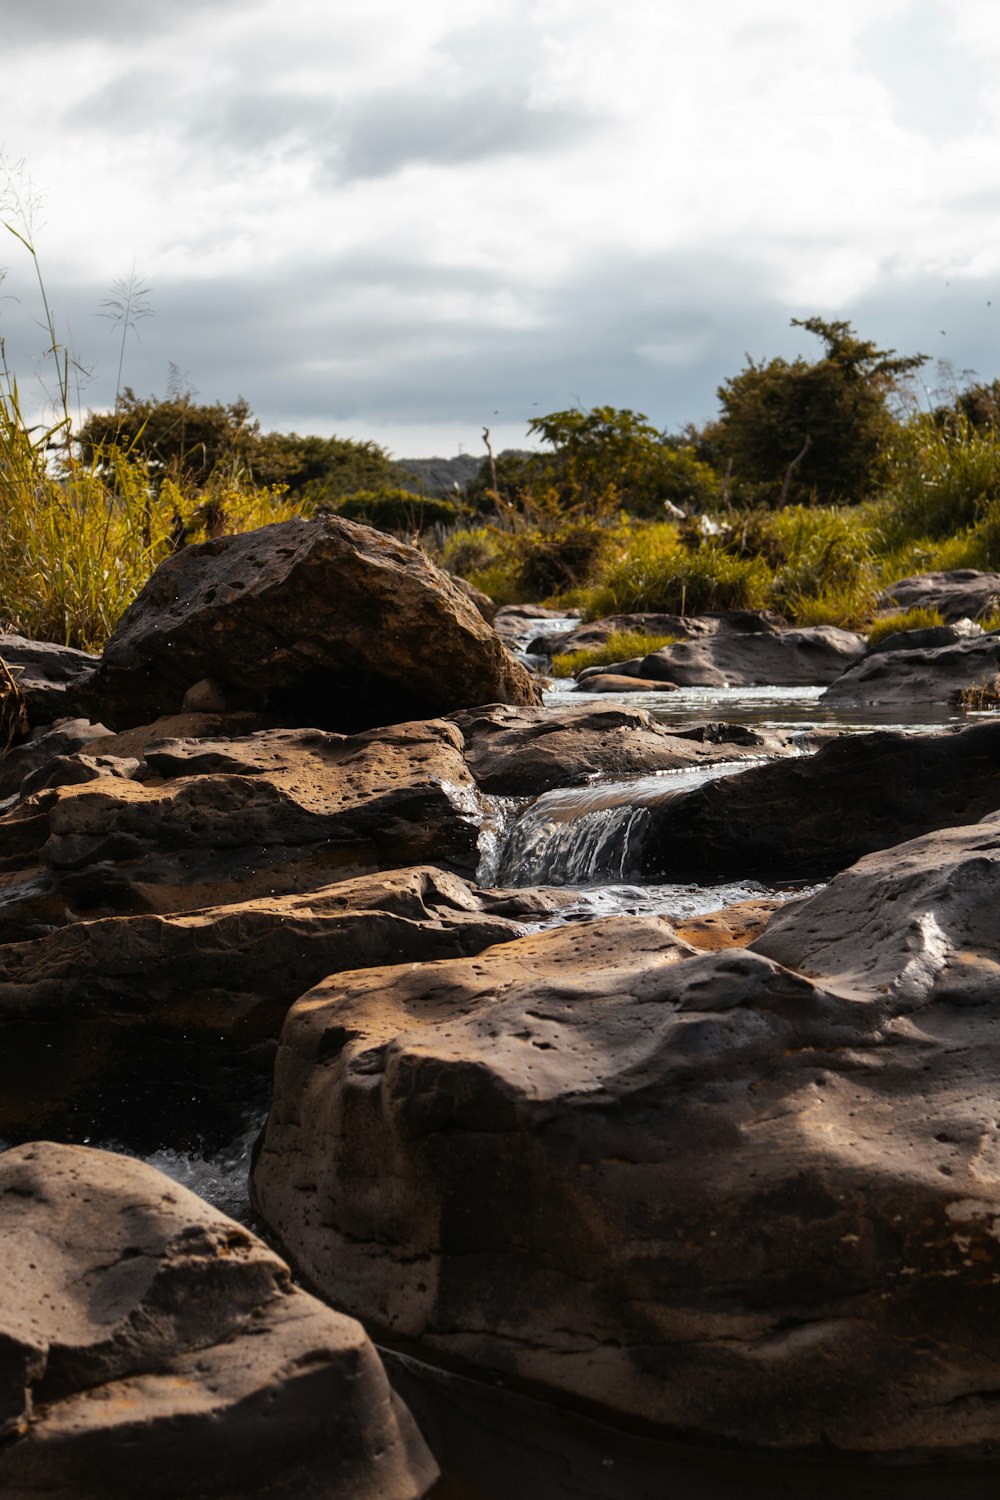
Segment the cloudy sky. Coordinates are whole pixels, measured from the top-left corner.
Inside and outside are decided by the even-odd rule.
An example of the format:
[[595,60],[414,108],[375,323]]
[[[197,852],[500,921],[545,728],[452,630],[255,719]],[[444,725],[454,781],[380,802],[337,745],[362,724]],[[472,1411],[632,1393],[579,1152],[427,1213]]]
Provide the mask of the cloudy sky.
[[[715,414],[717,384],[753,357],[817,353],[817,341],[788,326],[791,316],[849,318],[863,334],[904,353],[921,351],[988,380],[1000,373],[1000,7],[990,0],[620,0],[246,0],[178,0],[156,8],[118,0],[37,0],[4,8],[4,86],[0,123],[7,219],[23,232],[32,194],[41,195],[30,228],[60,336],[91,373],[79,391],[84,409],[113,403],[121,328],[101,310],[133,268],[152,309],[126,340],[124,380],[143,394],[166,395],[171,370],[206,402],[246,396],[266,428],[374,438],[400,456],[479,452],[484,424],[500,446],[523,443],[528,419],[572,404],[632,406],[668,429]],[[45,343],[31,257],[9,233],[1,236],[0,333],[23,390],[35,392]]]

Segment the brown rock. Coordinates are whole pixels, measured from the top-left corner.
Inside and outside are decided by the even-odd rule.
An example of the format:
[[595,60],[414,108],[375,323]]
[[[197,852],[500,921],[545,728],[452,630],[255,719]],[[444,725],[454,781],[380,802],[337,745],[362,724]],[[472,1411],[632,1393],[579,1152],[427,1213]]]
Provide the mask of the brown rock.
[[1000,606],[1000,574],[969,569],[913,574],[890,585],[879,599],[879,605],[885,611],[905,611],[916,608],[937,609],[947,623],[964,618],[975,618]]
[[[73,756],[48,767],[47,778],[61,782],[24,799],[0,819],[0,942],[36,936],[75,918],[183,910],[317,888],[361,872],[428,862],[473,873],[477,862],[479,800],[461,754],[462,738],[453,724],[433,721],[345,737],[314,730],[277,730],[217,739],[136,740],[130,747],[121,736],[100,742],[102,757]],[[107,751],[139,750],[142,762]]]
[[639,675],[669,681],[682,686],[746,686],[761,685],[794,686],[816,685],[832,682],[863,654],[866,644],[861,636],[830,625],[796,629],[764,630],[754,633],[719,632],[695,641],[683,641],[664,647],[641,660]]
[[1000,670],[1000,634],[990,633],[935,648],[915,649],[911,648],[872,652],[847,670],[825,690],[820,701],[825,704],[864,703],[893,704],[908,708],[915,704],[926,706],[955,706],[960,690],[976,686]]
[[105,649],[91,689],[98,716],[114,728],[127,728],[177,711],[189,688],[209,677],[228,701],[249,701],[289,722],[350,731],[422,718],[491,701],[531,704],[538,698],[530,679],[462,592],[420,552],[376,530],[333,516],[313,521],[291,521],[182,549],[164,561],[125,615]]
[[577,682],[575,691],[592,693],[620,695],[624,693],[645,692],[668,692],[677,690],[678,685],[670,682],[613,672],[596,672]]
[[0,1255],[5,1269],[0,1290],[0,1488],[6,1500],[173,1500],[192,1495],[221,1500],[420,1500],[436,1478],[436,1468],[404,1406],[393,1395],[365,1330],[294,1287],[285,1264],[248,1231],[140,1161],[79,1148],[36,1142],[0,1156]]
[[789,903],[780,899],[752,899],[734,903],[722,909],[699,916],[675,921],[674,928],[678,937],[700,951],[714,951],[734,947],[745,947],[762,935],[776,912]]
[[[254,1178],[257,1203],[306,1277],[400,1348],[632,1421],[641,1420],[674,1437],[810,1456],[824,1464],[852,1453],[899,1460],[989,1458],[1000,1439],[997,1252],[1000,1182],[996,1119],[1000,985],[954,986],[957,966],[997,971],[997,825],[939,880],[942,942],[927,915],[928,850],[920,891],[902,879],[858,888],[838,917],[872,964],[854,963],[846,990],[838,977],[814,981],[746,948],[689,957],[662,922],[618,919],[548,932],[464,960],[338,977],[291,1008],[279,1052],[275,1101]],[[806,900],[779,918],[790,959],[808,955],[815,906]]]

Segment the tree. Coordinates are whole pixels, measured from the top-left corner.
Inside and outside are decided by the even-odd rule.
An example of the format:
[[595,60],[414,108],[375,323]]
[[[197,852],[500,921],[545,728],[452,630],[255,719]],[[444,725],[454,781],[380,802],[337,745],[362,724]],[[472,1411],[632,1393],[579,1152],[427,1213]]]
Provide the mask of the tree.
[[857,337],[848,321],[790,320],[822,340],[826,353],[817,361],[775,359],[759,365],[748,356],[748,367],[718,388],[723,414],[713,432],[713,448],[731,465],[735,487],[748,484],[771,503],[857,501],[863,499],[877,477],[895,420],[887,400],[909,374],[925,363],[927,355],[900,356]]

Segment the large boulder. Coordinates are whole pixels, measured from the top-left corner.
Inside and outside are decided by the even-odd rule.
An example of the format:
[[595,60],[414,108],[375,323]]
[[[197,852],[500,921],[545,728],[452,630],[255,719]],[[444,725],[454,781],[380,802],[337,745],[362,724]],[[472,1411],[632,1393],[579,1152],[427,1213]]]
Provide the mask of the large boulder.
[[969,569],[959,569],[912,575],[899,579],[885,589],[878,602],[883,611],[911,610],[917,608],[937,610],[947,623],[988,614],[1000,605],[1000,574]]
[[[692,955],[663,922],[622,918],[539,934],[468,959],[340,976],[308,994],[289,1012],[279,1053],[275,1100],[254,1177],[256,1203],[307,1280],[393,1342],[424,1358],[518,1384],[686,1439],[810,1456],[827,1465],[850,1453],[891,1460],[990,1458],[1000,1444],[997,1243],[1000,1195],[996,1097],[1000,1060],[999,830],[995,824],[885,856],[882,879],[860,870],[852,899],[803,901],[779,916],[758,949],[782,942],[787,965],[753,949]],[[821,927],[837,952],[816,944]]]
[[663,647],[641,659],[636,668],[637,676],[670,681],[679,686],[805,686],[831,683],[864,654],[865,642],[860,635],[830,625],[795,629],[763,630],[751,634],[723,630],[694,641],[682,641]]
[[86,692],[99,659],[88,653],[54,643],[31,640],[16,634],[0,633],[0,658],[6,664],[26,701],[29,722],[32,727],[79,715],[86,701]]
[[100,739],[87,752],[58,758],[44,769],[45,786],[18,801],[0,820],[0,942],[32,937],[80,917],[175,911],[314,889],[362,872],[429,862],[472,874],[477,865],[480,810],[477,788],[463,760],[461,734],[450,722],[432,721],[345,737],[318,730],[273,730],[222,738],[157,739],[145,731]]
[[207,1138],[227,1142],[238,1133],[244,1112],[269,1082],[277,1039],[286,1010],[304,991],[335,971],[469,954],[524,934],[524,920],[536,921],[552,905],[539,892],[479,893],[457,877],[429,866],[358,877],[297,896],[263,897],[176,915],[144,914],[76,922],[33,940],[0,945],[0,1137],[22,1139],[43,1134],[118,1140],[148,1151],[168,1140],[179,1149]]
[[778,733],[722,723],[700,724],[685,730],[667,729],[643,710],[612,706],[521,708],[491,705],[450,716],[463,735],[465,759],[480,789],[493,794],[533,796],[552,788],[582,785],[598,775],[619,776],[646,774],[727,760],[785,753],[792,748],[789,738]]
[[974,687],[994,678],[1000,668],[1000,633],[993,632],[934,647],[875,650],[851,666],[825,690],[820,701],[824,704],[892,704],[905,711],[916,705],[941,708],[954,706],[961,690]]
[[436,1479],[436,1467],[406,1410],[395,1397],[364,1329],[295,1287],[284,1262],[246,1230],[142,1162],[82,1148],[36,1142],[0,1155],[0,1260],[0,1488],[6,1500],[171,1500],[197,1495],[205,1500],[420,1500]]
[[188,691],[207,679],[228,705],[264,708],[289,722],[349,732],[423,718],[487,702],[535,703],[538,696],[527,672],[511,655],[465,594],[421,552],[371,528],[337,517],[308,521],[295,520],[181,549],[163,562],[122,619],[107,645],[90,687],[96,716],[115,729],[140,724],[179,710]]
[[734,879],[822,878],[873,851],[941,827],[968,822],[1000,808],[1000,723],[983,722],[955,731],[910,736],[898,731],[842,736],[823,744],[815,755],[777,761],[646,803],[648,810],[632,832],[627,863],[630,874],[646,879],[713,882]]

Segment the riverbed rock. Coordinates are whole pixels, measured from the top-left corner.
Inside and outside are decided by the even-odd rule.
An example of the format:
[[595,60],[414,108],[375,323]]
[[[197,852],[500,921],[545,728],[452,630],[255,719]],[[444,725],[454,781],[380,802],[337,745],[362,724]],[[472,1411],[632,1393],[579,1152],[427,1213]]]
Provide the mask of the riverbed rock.
[[700,951],[714,951],[735,947],[746,947],[763,935],[775,914],[790,902],[779,898],[751,898],[699,916],[674,919],[673,926],[678,937]]
[[985,633],[980,626],[968,619],[962,619],[949,624],[897,631],[868,646],[868,654],[898,650],[931,649],[952,645],[962,641],[981,638]]
[[531,797],[547,790],[584,784],[595,776],[628,776],[734,759],[788,753],[793,747],[792,737],[743,725],[707,724],[676,730],[657,723],[644,709],[590,705],[531,708],[493,705],[450,716],[463,735],[465,759],[480,789],[493,794]]
[[815,755],[779,761],[707,783],[691,791],[664,795],[633,834],[630,859],[631,874],[644,879],[716,882],[731,879],[822,879],[871,852],[936,829],[976,820],[1000,808],[1000,723],[983,722],[955,731],[910,736],[896,730],[840,737],[823,744]]
[[914,705],[943,707],[955,705],[959,692],[994,676],[1000,668],[1000,633],[989,633],[935,648],[874,651],[851,666],[825,690],[819,701],[830,704],[870,703],[899,705],[904,710]]
[[[480,806],[476,787],[462,756],[462,738],[453,723],[431,721],[345,737],[318,730],[274,730],[224,738],[147,739],[145,734],[99,742],[101,758],[67,757],[49,767],[47,776],[62,781],[17,802],[0,820],[0,942],[32,938],[78,918],[176,911],[311,890],[363,872],[429,862],[472,875],[477,865]],[[129,747],[141,752],[135,758],[119,753]]]
[[77,753],[93,742],[96,738],[110,735],[105,727],[80,718],[58,720],[50,725],[38,725],[23,743],[13,746],[0,760],[0,800],[17,794],[26,778],[34,775],[60,757]]
[[240,1131],[241,1110],[269,1081],[277,1038],[288,1006],[317,982],[338,970],[466,955],[522,935],[525,921],[538,921],[560,905],[540,892],[490,892],[484,896],[454,875],[426,866],[363,876],[296,896],[260,898],[173,915],[147,914],[78,921],[34,940],[0,945],[0,1136],[9,1140],[54,1133],[64,1137],[119,1140],[148,1151],[168,1139],[180,1149],[211,1134],[225,1143]]
[[878,604],[883,611],[908,610],[918,608],[938,610],[947,624],[965,617],[975,619],[1000,607],[1000,574],[970,569],[958,569],[911,575],[898,580],[888,586],[879,597]]
[[165,560],[123,617],[105,648],[89,690],[98,718],[119,730],[178,710],[189,688],[207,678],[238,706],[262,708],[291,723],[349,732],[422,718],[486,702],[535,703],[538,696],[527,671],[517,663],[471,602],[422,552],[378,531],[335,516],[310,521],[294,520],[182,549]]
[[718,634],[746,634],[775,633],[787,626],[782,617],[769,610],[733,610],[696,615],[650,612],[638,612],[605,617],[579,625],[568,634],[544,633],[536,637],[528,646],[528,650],[536,654],[551,655],[557,652],[570,652],[603,646],[611,635],[626,633],[652,634],[686,640],[708,638]]
[[682,641],[664,647],[642,659],[638,669],[639,675],[669,681],[681,686],[805,686],[831,683],[864,654],[865,644],[863,637],[831,625],[741,633],[726,630],[692,641]]
[[669,692],[678,690],[677,684],[660,680],[628,675],[624,672],[603,671],[590,674],[584,679],[577,681],[574,691],[620,696],[624,693],[647,692]]
[[26,701],[29,722],[32,727],[51,723],[55,720],[80,716],[86,699],[86,689],[91,680],[99,658],[86,652],[48,642],[31,640],[16,634],[0,633],[0,657],[7,665]]
[[173,1500],[196,1495],[207,1500],[420,1500],[435,1481],[437,1469],[405,1408],[395,1397],[365,1330],[294,1286],[285,1263],[248,1231],[144,1163],[102,1152],[42,1142],[12,1150],[0,1157],[0,1241],[4,1273],[0,1287],[0,1347],[3,1351],[0,1488],[6,1500]]
[[[808,977],[751,948],[690,956],[663,922],[622,918],[539,934],[465,960],[341,976],[308,994],[289,1012],[279,1053],[275,1099],[254,1178],[257,1205],[306,1279],[401,1349],[630,1422],[642,1421],[686,1442],[735,1444],[833,1463],[851,1454],[891,1460],[994,1458],[1000,1441],[997,1247],[1000,1183],[995,1080],[1000,1070],[1000,984],[954,985],[962,966],[998,972],[999,829],[966,854],[959,883],[939,881],[943,939],[937,939],[922,893],[873,883],[841,915],[856,918],[852,974]],[[790,960],[809,954],[810,901],[782,916]]]

